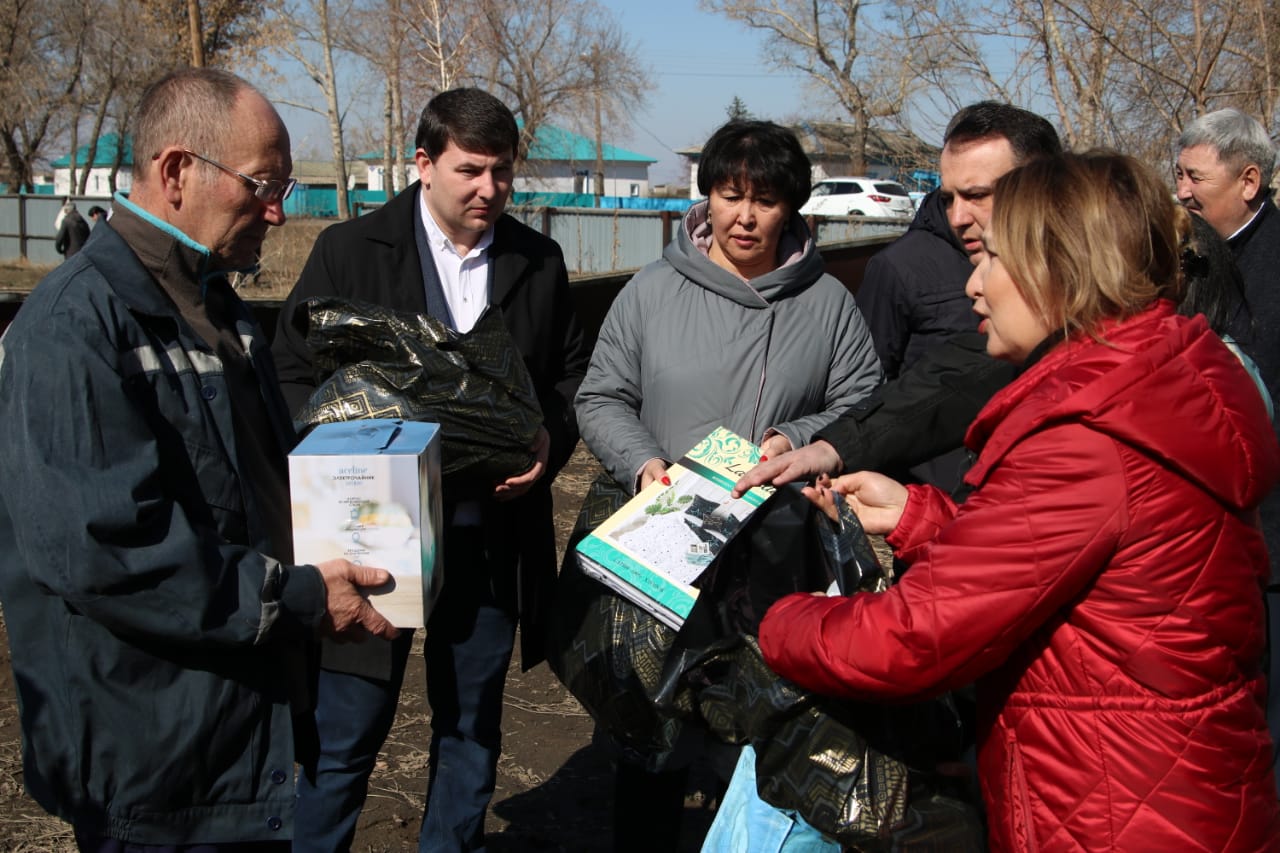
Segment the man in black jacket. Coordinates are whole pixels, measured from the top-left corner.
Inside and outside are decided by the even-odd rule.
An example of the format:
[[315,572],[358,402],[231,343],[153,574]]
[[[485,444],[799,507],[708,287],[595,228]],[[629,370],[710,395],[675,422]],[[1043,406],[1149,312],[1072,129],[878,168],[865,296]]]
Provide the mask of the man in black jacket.
[[964,285],[984,253],[981,237],[989,221],[994,183],[1008,171],[1032,158],[1060,153],[1062,144],[1052,126],[1040,116],[1007,104],[982,102],[962,108],[952,119],[944,135],[940,188],[926,198],[908,233],[871,259],[856,298],[868,321],[889,381],[816,435],[814,443],[761,463],[737,484],[740,490],[768,481],[778,484],[844,470],[872,469],[904,476],[907,469],[929,463],[915,473],[948,490],[958,487],[967,464],[961,445],[968,424],[991,396],[1014,378],[1014,367],[988,356]]
[[68,200],[63,206],[61,212],[62,216],[55,239],[55,250],[67,260],[75,255],[84,245],[90,234],[90,228],[88,224],[79,213],[74,203]]
[[[567,274],[559,245],[505,214],[520,137],[513,115],[498,99],[477,89],[456,89],[436,95],[423,111],[417,133],[416,165],[421,179],[375,213],[331,227],[320,236],[281,315],[273,349],[286,399],[295,413],[323,379],[298,324],[309,297],[324,296],[373,303],[404,312],[430,315],[465,333],[489,305],[499,306],[516,348],[527,364],[544,417],[533,468],[494,486],[488,497],[472,501],[445,494],[444,587],[428,623],[425,644],[428,700],[432,710],[428,793],[419,846],[420,851],[463,851],[483,848],[485,813],[495,785],[504,683],[519,620],[525,669],[539,663],[556,571],[550,483],[571,454],[578,437],[572,402],[590,357],[569,298]],[[297,851],[349,850],[374,763],[394,718],[412,633],[406,630],[397,641],[325,646],[322,652],[318,710],[322,754],[316,772],[299,777]]]
[[[1177,198],[1191,211],[1202,217],[1229,245],[1244,280],[1246,307],[1232,324],[1231,334],[1255,360],[1274,401],[1280,394],[1280,289],[1276,271],[1280,269],[1280,215],[1270,195],[1275,153],[1267,132],[1256,119],[1230,108],[1209,113],[1190,123],[1180,136],[1175,170]],[[1280,537],[1268,539],[1275,560]]]
[[963,108],[953,116],[945,132],[940,162],[940,188],[926,197],[907,233],[870,260],[855,299],[869,326],[887,379],[894,379],[934,345],[959,332],[977,331],[977,321],[964,287],[983,252],[980,239],[990,217],[992,189],[996,180],[1015,166],[1037,156],[1056,153],[1062,149],[1055,130],[1043,117],[1004,103],[981,102]]
[[[1205,114],[1187,126],[1178,139],[1175,173],[1177,198],[1190,210],[1201,217],[1228,242],[1245,283],[1245,304],[1231,325],[1231,334],[1255,361],[1273,402],[1280,399],[1280,268],[1280,215],[1272,199],[1271,184],[1276,152],[1264,127],[1255,119],[1239,110],[1228,108]],[[1271,558],[1272,591],[1268,596],[1271,660],[1268,717],[1273,740],[1280,744],[1280,655],[1275,647],[1280,635],[1280,518],[1280,490],[1272,490],[1260,508],[1262,528]],[[1276,751],[1276,769],[1280,773],[1280,750]]]

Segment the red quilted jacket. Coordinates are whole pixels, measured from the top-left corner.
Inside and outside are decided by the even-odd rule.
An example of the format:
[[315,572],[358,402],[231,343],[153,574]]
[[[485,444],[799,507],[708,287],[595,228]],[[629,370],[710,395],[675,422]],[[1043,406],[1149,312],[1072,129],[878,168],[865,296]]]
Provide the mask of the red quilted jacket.
[[1268,563],[1253,510],[1280,475],[1280,453],[1254,383],[1201,318],[1183,319],[1163,303],[1107,331],[1108,346],[1085,339],[1059,345],[991,401],[969,430],[968,445],[981,453],[967,480],[978,488],[960,509],[936,489],[912,487],[905,513],[888,541],[911,567],[888,593],[838,598],[791,596],[774,605],[760,627],[761,649],[775,671],[817,692],[862,699],[911,700],[977,681],[979,694],[979,764],[994,850],[1254,851],[1280,849],[1280,824],[1264,710],[1262,586]]

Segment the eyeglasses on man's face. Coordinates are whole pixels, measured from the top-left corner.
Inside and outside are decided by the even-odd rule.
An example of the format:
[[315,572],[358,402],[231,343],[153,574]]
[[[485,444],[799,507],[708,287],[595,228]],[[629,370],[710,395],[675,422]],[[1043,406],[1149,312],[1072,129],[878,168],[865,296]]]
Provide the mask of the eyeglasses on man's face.
[[265,204],[273,204],[288,198],[297,183],[296,179],[291,178],[284,180],[264,180],[256,178],[224,165],[210,158],[185,148],[184,152],[194,157],[242,180],[252,191],[257,198]]

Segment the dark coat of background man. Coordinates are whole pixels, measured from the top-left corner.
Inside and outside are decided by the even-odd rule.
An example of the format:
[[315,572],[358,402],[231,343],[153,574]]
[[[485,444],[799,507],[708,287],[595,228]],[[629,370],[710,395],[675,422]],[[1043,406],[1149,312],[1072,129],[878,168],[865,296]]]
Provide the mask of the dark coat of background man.
[[[1175,172],[1177,197],[1185,207],[1202,217],[1228,242],[1244,281],[1246,303],[1231,326],[1231,334],[1254,359],[1273,402],[1280,402],[1280,215],[1273,201],[1271,183],[1275,161],[1275,148],[1262,124],[1242,111],[1228,108],[1204,115],[1187,126],[1178,139]],[[1273,741],[1280,742],[1280,589],[1268,594],[1270,655],[1268,718]],[[1270,493],[1261,506],[1261,523],[1271,560],[1272,585],[1280,584],[1280,489]],[[1280,770],[1280,749],[1276,750],[1277,766]]]
[[[273,349],[286,398],[295,412],[323,379],[293,319],[306,298],[334,296],[432,316],[465,333],[488,305],[499,306],[516,348],[529,369],[544,416],[535,467],[498,485],[485,500],[461,502],[445,493],[444,587],[426,629],[427,698],[432,710],[428,792],[419,849],[423,851],[483,850],[485,814],[494,789],[500,748],[503,689],[519,620],[525,668],[539,663],[556,571],[550,483],[573,451],[578,435],[571,404],[590,357],[569,299],[567,274],[559,246],[506,214],[519,138],[514,116],[500,101],[477,89],[458,89],[436,95],[423,111],[417,132],[416,159],[420,180],[375,213],[331,227],[321,235],[283,311]],[[324,648],[317,709],[322,751],[317,773],[299,779],[299,817],[307,829],[295,839],[295,851],[348,850],[376,757],[394,718],[411,637],[408,632],[396,641]]]
[[38,284],[0,343],[0,542],[0,586],[22,719],[25,785],[38,803],[72,824],[81,850],[103,851],[223,847],[288,850],[293,827],[295,760],[310,761],[294,742],[314,741],[306,654],[321,626],[395,633],[361,596],[356,586],[386,583],[389,574],[336,559],[317,566],[292,566],[285,455],[294,438],[263,334],[225,280],[225,271],[253,266],[268,227],[281,224],[291,168],[288,134],[272,106],[245,82],[225,72],[184,69],[149,87],[137,111],[135,149],[141,156],[131,197],[116,196],[112,220],[96,227],[84,249]]
[[69,258],[76,254],[84,245],[90,234],[90,226],[79,213],[74,203],[67,201],[63,206],[61,212],[61,220],[55,236],[55,250],[65,258]]

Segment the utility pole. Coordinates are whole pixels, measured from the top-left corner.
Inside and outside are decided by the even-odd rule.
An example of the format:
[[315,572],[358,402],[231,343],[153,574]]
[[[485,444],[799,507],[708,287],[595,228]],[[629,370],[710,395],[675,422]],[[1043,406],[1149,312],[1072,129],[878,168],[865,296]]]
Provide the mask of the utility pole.
[[596,207],[600,207],[602,199],[605,193],[604,184],[604,167],[602,132],[601,99],[599,88],[597,87],[594,94],[595,122],[595,139],[596,151],[594,196],[596,196]]
[[203,68],[205,64],[205,59],[203,39],[202,15],[200,7],[200,0],[187,0],[189,30],[191,45],[191,65],[195,68]]
[[600,71],[602,56],[598,46],[593,46],[588,54],[584,54],[583,58],[591,67],[594,108],[595,161],[593,193],[595,197],[595,207],[600,208],[604,194],[604,173],[601,76]]

